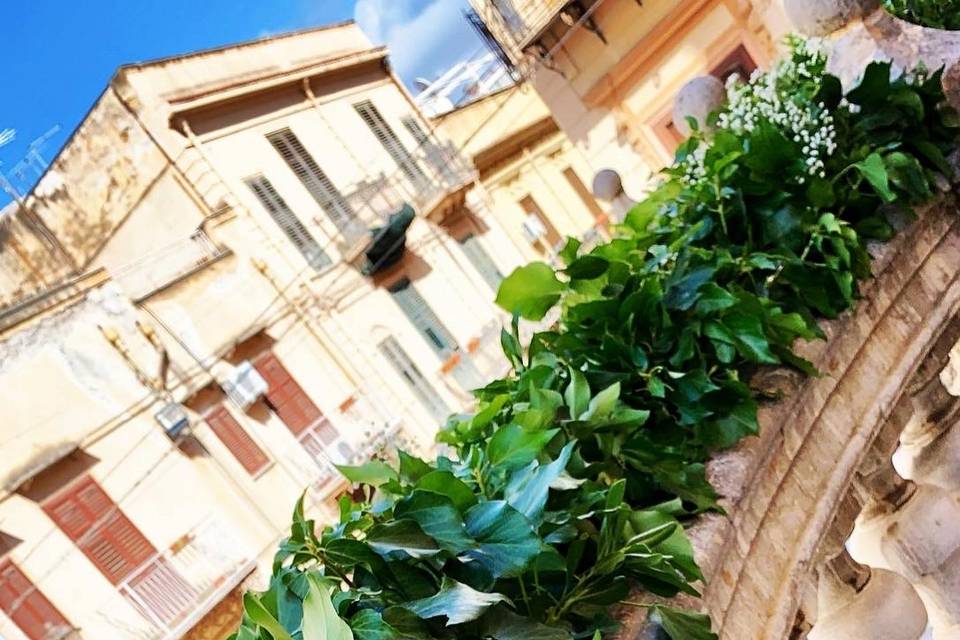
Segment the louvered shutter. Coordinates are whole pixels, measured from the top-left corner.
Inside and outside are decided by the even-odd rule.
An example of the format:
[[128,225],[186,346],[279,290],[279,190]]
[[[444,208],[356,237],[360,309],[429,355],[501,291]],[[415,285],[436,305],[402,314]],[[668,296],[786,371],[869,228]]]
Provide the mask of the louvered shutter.
[[247,179],[246,183],[262,205],[307,261],[315,270],[321,271],[333,263],[316,240],[292,211],[267,178],[261,175],[257,175]]
[[267,135],[270,142],[335,225],[341,232],[352,233],[358,225],[355,212],[340,192],[289,128]]
[[268,384],[267,399],[275,412],[294,434],[298,435],[324,418],[323,414],[293,378],[275,355],[271,352],[266,352],[256,359],[254,366]]
[[206,413],[204,417],[211,429],[237,460],[250,475],[255,475],[266,467],[269,462],[267,455],[263,451],[223,405],[219,404]]
[[390,293],[401,309],[428,344],[438,355],[445,358],[458,349],[457,343],[435,313],[408,279],[404,278],[390,289]]
[[432,416],[439,422],[443,423],[452,412],[433,386],[425,377],[416,365],[394,337],[390,336],[380,343],[379,347],[381,352],[391,365],[404,380]]
[[451,170],[445,154],[440,146],[424,130],[414,116],[405,116],[401,121],[404,126],[416,141],[419,147],[426,153],[429,164],[438,172],[447,176]]
[[377,108],[371,101],[367,100],[353,106],[386,151],[411,182],[417,185],[422,185],[428,182],[427,178],[414,158],[402,143],[394,131],[384,119]]
[[22,571],[9,560],[0,561],[0,611],[4,612],[30,640],[50,640],[61,637],[70,630],[71,626],[64,617],[39,589],[32,583]]
[[497,290],[504,277],[495,264],[478,239],[473,234],[469,234],[459,240],[460,245],[468,259],[482,277],[495,292]]
[[156,554],[156,549],[116,505],[98,484],[89,476],[84,476],[65,492],[44,503],[43,509],[51,518],[113,585],[120,583],[138,568]]

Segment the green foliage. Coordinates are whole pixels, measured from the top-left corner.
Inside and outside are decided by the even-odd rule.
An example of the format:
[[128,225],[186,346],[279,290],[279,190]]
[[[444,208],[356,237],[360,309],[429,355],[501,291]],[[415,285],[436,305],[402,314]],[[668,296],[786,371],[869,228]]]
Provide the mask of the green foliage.
[[905,20],[923,26],[951,30],[960,30],[960,1],[956,0],[884,0],[883,4],[887,11]]
[[[509,312],[537,321],[556,306],[559,322],[521,347],[517,318],[501,340],[513,374],[476,391],[477,412],[452,418],[437,438],[457,454],[429,463],[401,452],[398,471],[378,462],[341,471],[366,487],[365,502],[342,498],[340,522],[319,532],[298,503],[291,531],[276,557],[270,591],[245,596],[246,614],[236,640],[309,640],[316,636],[368,640],[566,640],[604,637],[618,626],[610,613],[616,605],[642,606],[673,640],[713,639],[709,617],[627,599],[638,587],[658,596],[695,595],[701,576],[683,528],[699,512],[719,509],[716,494],[704,475],[708,455],[757,432],[757,399],[747,381],[760,366],[785,365],[816,373],[791,347],[796,340],[820,337],[816,317],[832,317],[851,306],[870,267],[864,240],[892,235],[886,212],[931,199],[936,172],[949,172],[944,157],[957,139],[937,77],[890,81],[888,64],[871,64],[861,85],[842,101],[837,80],[823,74],[823,61],[799,46],[791,65],[739,92],[712,139],[698,134],[683,145],[662,186],[629,213],[616,239],[580,255],[579,242],[568,243],[561,272],[539,263],[519,269],[505,280],[497,299]],[[780,108],[808,121],[781,119]]]

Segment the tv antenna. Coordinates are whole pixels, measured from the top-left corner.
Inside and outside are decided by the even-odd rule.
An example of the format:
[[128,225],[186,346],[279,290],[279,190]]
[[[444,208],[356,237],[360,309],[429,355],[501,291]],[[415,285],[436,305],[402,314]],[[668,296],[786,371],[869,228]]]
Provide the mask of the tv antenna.
[[41,154],[41,151],[47,142],[60,131],[60,125],[55,125],[43,134],[32,141],[29,145],[24,158],[16,165],[13,167],[12,172],[21,182],[26,183],[32,182],[30,178],[27,174],[28,169],[35,172],[37,178],[42,177],[49,164]]

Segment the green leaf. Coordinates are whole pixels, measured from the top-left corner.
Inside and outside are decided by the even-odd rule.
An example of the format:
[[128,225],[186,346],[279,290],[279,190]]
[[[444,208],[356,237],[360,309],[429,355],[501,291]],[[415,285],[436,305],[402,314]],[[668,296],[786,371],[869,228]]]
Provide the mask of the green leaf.
[[590,400],[590,390],[588,382],[583,374],[575,369],[569,368],[570,381],[564,393],[564,397],[572,419],[579,419],[582,414],[587,410]]
[[617,404],[620,394],[620,383],[616,382],[600,392],[590,400],[588,407],[579,417],[580,420],[591,422],[599,422],[608,417],[613,411]]
[[380,555],[389,558],[399,554],[419,559],[432,557],[439,553],[440,549],[435,541],[423,531],[414,520],[395,520],[379,524],[371,528],[367,535],[366,540],[370,547]]
[[501,602],[510,602],[507,597],[498,593],[487,593],[481,592],[445,576],[440,591],[434,596],[399,605],[423,619],[429,619],[443,616],[447,618],[447,626],[462,624],[477,619],[490,607]]
[[475,542],[467,534],[459,512],[450,498],[440,494],[416,489],[408,496],[397,502],[394,508],[394,516],[399,520],[410,519],[419,524],[421,530],[432,538],[441,549],[457,554],[475,547]]
[[400,478],[406,482],[415,482],[425,475],[433,471],[432,467],[422,460],[399,449],[398,453],[399,461],[399,472]]
[[513,472],[504,491],[504,498],[508,504],[528,518],[531,522],[539,523],[547,500],[550,488],[561,476],[569,463],[575,442],[569,442],[563,449],[557,459],[545,465],[540,465],[536,462],[532,462],[531,466],[522,468]]
[[890,188],[889,179],[884,161],[880,153],[874,152],[864,160],[853,165],[858,169],[863,176],[871,185],[877,193],[885,202],[889,203],[896,200],[896,196]]
[[580,257],[575,260],[565,269],[565,273],[572,279],[577,280],[591,280],[597,278],[605,273],[611,264],[604,258],[594,255],[589,254]]
[[677,609],[657,604],[651,611],[651,618],[662,626],[672,640],[717,640],[718,636],[711,631],[711,622],[709,616]]
[[354,483],[365,484],[376,487],[386,483],[390,481],[400,479],[398,474],[393,468],[380,461],[374,460],[358,466],[335,465],[338,470],[349,480]]
[[244,594],[243,600],[244,608],[244,615],[252,622],[259,627],[261,627],[270,633],[274,640],[292,640],[291,636],[270,611],[263,605],[260,595],[249,592]]
[[304,601],[303,616],[303,640],[353,640],[354,636],[348,624],[341,619],[334,609],[329,593],[329,586],[324,583],[315,574],[310,574],[308,578],[309,584],[309,591]]
[[519,313],[524,319],[536,321],[541,320],[547,312],[558,301],[565,286],[558,278],[550,266],[541,262],[535,262],[526,266],[518,268],[501,283],[496,298],[496,303],[510,313]]
[[491,466],[498,467],[508,471],[525,466],[535,459],[558,432],[557,428],[544,431],[529,431],[516,424],[512,424],[504,427],[495,432],[487,445],[486,452],[488,460]]
[[464,556],[481,566],[494,578],[507,577],[519,575],[531,560],[540,553],[541,542],[529,520],[505,501],[499,500],[480,503],[468,511],[465,519],[467,531],[478,543],[477,548],[466,552]]
[[539,623],[529,618],[519,616],[503,604],[499,604],[486,613],[480,620],[479,629],[482,637],[497,640],[573,640],[574,636],[566,629]]
[[450,499],[461,514],[476,503],[477,498],[473,491],[461,480],[448,471],[435,470],[422,477],[416,484],[417,489],[428,491],[443,495]]
[[384,621],[381,613],[371,609],[362,609],[350,619],[350,627],[353,632],[355,640],[403,640],[410,637],[402,634],[390,624]]
[[776,364],[780,361],[770,350],[761,319],[747,312],[733,312],[724,318],[723,323],[735,338],[738,351],[745,357],[754,362],[765,364]]

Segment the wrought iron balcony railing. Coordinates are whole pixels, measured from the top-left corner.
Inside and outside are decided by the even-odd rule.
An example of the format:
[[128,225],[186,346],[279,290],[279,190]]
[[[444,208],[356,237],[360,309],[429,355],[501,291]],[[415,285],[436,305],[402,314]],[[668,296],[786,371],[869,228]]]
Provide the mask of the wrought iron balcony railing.
[[208,518],[196,526],[169,548],[157,554],[117,586],[119,596],[134,608],[143,618],[138,623],[128,619],[121,621],[117,611],[117,603],[110,602],[100,609],[99,615],[113,625],[122,636],[145,640],[173,640],[181,637],[256,568],[255,555],[237,541],[229,527],[215,518]]
[[140,300],[177,282],[229,254],[229,250],[217,245],[201,228],[192,233],[190,237],[175,242],[147,254],[112,273],[113,278],[133,300]]
[[418,215],[429,216],[443,199],[474,181],[476,169],[448,143],[441,143],[430,136],[410,153],[409,160],[390,174],[380,173],[354,185],[344,196],[346,203],[356,220],[356,224],[340,230],[336,239],[346,259],[350,262],[369,243],[371,229],[386,225],[391,214],[399,212],[405,204],[411,205]]
[[555,17],[569,4],[569,0],[481,0],[479,8],[481,17],[494,33],[498,31],[506,33],[510,39],[504,48],[521,51],[552,22]]

